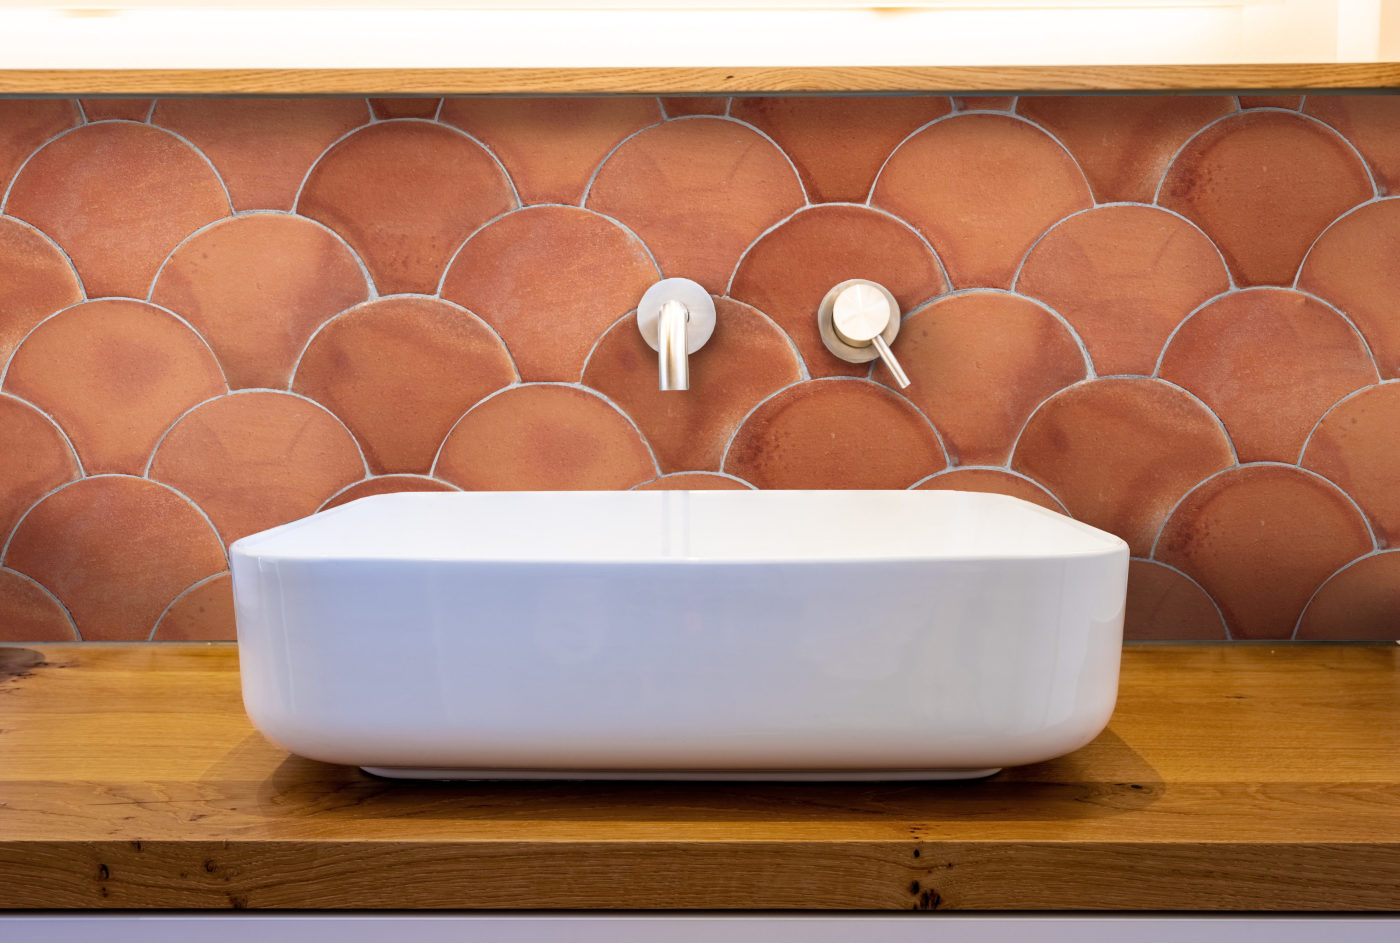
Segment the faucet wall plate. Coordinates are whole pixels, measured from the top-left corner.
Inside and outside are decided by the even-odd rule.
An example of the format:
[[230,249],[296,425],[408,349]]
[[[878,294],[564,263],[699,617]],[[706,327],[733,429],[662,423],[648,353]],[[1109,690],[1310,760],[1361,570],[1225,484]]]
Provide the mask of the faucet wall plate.
[[689,319],[686,326],[687,354],[694,353],[709,340],[714,330],[716,318],[714,302],[709,293],[697,282],[683,278],[668,278],[654,283],[644,294],[637,307],[637,323],[642,336],[653,350],[659,350],[658,323],[662,305],[671,300],[683,302],[689,313]]
[[889,306],[891,316],[880,336],[888,345],[894,341],[900,328],[900,309],[892,294],[881,285],[862,279],[851,279],[835,285],[823,298],[818,311],[818,326],[823,343],[832,354],[850,363],[865,363],[878,359],[880,355],[876,347],[872,345],[855,346],[844,341],[837,333],[833,317],[836,298],[846,289],[852,286],[861,285],[876,289],[884,295]]

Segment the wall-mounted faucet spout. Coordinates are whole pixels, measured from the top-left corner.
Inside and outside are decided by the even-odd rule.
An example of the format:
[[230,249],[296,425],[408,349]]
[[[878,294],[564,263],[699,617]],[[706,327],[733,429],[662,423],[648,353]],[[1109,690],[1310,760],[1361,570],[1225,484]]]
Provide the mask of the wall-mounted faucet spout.
[[715,309],[713,299],[698,283],[682,278],[669,278],[656,283],[645,293],[638,306],[637,319],[639,329],[647,343],[658,353],[658,388],[663,391],[683,391],[689,389],[689,355],[699,349],[711,336],[715,323]]

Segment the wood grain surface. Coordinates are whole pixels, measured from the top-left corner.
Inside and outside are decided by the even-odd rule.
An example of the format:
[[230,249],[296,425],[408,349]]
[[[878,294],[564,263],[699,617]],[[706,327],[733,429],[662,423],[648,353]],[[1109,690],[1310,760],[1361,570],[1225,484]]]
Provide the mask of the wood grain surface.
[[1003,92],[1304,89],[1380,89],[1400,87],[1400,63],[1324,63],[1316,64],[1056,66],[933,66],[682,68],[241,69],[81,69],[47,70],[0,69],[0,94],[21,95],[331,94],[380,95],[506,94],[676,94],[794,92]]
[[0,908],[508,908],[992,910],[1397,910],[1400,904],[1400,652],[1396,644],[1144,645],[1126,649],[1118,708],[1107,732],[1071,756],[968,783],[813,784],[561,783],[397,783],[290,755],[253,731],[240,705],[235,645],[217,644],[0,646]]

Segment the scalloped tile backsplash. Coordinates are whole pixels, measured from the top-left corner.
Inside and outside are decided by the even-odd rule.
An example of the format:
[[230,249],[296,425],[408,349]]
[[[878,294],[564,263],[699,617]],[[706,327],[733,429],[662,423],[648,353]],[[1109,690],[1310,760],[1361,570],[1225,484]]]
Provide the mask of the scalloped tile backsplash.
[[[234,634],[225,547],[240,536],[364,495],[405,489],[956,488],[1011,493],[1118,533],[1133,547],[1127,632],[1131,638],[1400,639],[1400,497],[1400,95],[884,97],[453,99],[236,98],[0,100],[0,640],[220,639]],[[885,283],[907,314],[896,348],[914,384],[900,393],[884,372],[831,358],[815,332],[815,306],[833,284],[857,276]],[[719,320],[712,342],[693,357],[690,394],[657,393],[655,361],[627,315],[659,276],[692,277],[716,295]]]

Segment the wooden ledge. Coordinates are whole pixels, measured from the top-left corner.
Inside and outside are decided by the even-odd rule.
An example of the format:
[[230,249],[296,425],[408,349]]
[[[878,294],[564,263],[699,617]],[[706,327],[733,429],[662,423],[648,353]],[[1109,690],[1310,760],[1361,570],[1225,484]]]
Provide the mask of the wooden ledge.
[[0,908],[648,909],[1087,910],[1400,911],[1400,647],[1393,644],[1253,644],[1132,646],[1125,653],[1118,708],[1107,732],[1068,757],[969,783],[812,784],[580,783],[397,783],[290,755],[253,732],[242,709],[233,644],[0,645]]
[[1400,63],[1144,66],[886,67],[470,69],[262,69],[0,70],[0,95],[136,95],[247,94],[305,95],[324,94],[380,95],[519,94],[684,94],[943,92],[1229,91],[1335,89],[1376,90],[1400,87]]

